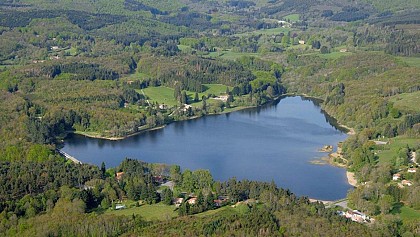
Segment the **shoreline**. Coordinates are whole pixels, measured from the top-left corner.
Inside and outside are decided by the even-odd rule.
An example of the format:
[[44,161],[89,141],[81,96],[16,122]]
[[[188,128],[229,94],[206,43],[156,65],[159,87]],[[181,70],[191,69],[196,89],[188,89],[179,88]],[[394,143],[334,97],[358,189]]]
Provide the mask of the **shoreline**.
[[[242,106],[236,107],[231,110],[227,111],[223,111],[219,113],[205,114],[207,115],[189,117],[185,119],[177,121],[172,121],[175,122],[180,122],[200,118],[206,116],[212,116],[217,115],[228,114],[234,112],[248,109],[257,108],[261,106],[275,101],[279,99],[291,96],[299,96],[310,99],[323,100],[316,97],[309,96],[305,94],[286,93],[271,100],[261,105],[257,106]],[[98,135],[89,134],[81,132],[73,131],[71,133],[80,135],[91,138],[108,140],[112,141],[116,141],[125,139],[145,132],[157,130],[165,128],[167,124],[173,123],[172,122],[156,127],[146,129],[129,134],[125,136],[119,137],[106,137]],[[356,188],[357,186],[357,181],[354,176],[354,172],[346,171],[347,183],[352,186]],[[340,123],[336,120],[337,127],[343,128],[348,132],[344,132],[348,135],[355,135],[354,129]],[[338,165],[332,162],[330,155],[327,163],[325,164],[341,168],[347,168],[347,165]],[[309,198],[312,203],[318,201],[322,202],[327,205],[333,202],[333,201],[320,200]],[[329,114],[325,111],[331,118],[335,119],[334,117]],[[332,126],[336,126],[335,125],[331,124]]]
[[118,137],[108,137],[99,135],[95,135],[83,132],[75,131],[70,131],[69,133],[77,134],[80,135],[91,138],[107,140],[112,141],[117,141],[122,140],[126,138],[140,134],[144,132],[152,131],[162,129],[164,128],[171,123],[175,122],[179,122],[197,119],[202,117],[209,116],[213,116],[217,115],[228,114],[234,112],[248,109],[257,108],[271,102],[273,102],[281,98],[289,96],[299,96],[299,95],[287,93],[276,97],[269,101],[261,105],[251,106],[240,106],[232,108],[232,110],[227,111],[223,111],[219,113],[213,113],[200,116],[198,115],[186,118],[181,120],[175,121],[159,126],[151,128],[148,128],[143,130],[128,134],[129,135]]
[[132,133],[129,134],[125,136],[119,137],[107,137],[99,135],[94,135],[83,132],[73,131],[69,133],[80,135],[91,138],[107,140],[113,141],[117,141],[121,140],[137,135],[145,132],[157,130],[165,128],[167,124],[165,124],[163,125],[151,128],[149,128]]
[[[217,115],[228,114],[234,112],[248,109],[257,108],[268,103],[273,102],[281,98],[284,98],[290,96],[299,96],[311,99],[322,100],[322,99],[302,93],[303,94],[291,93],[287,93],[282,95],[281,95],[274,98],[270,101],[258,106],[242,106],[236,107],[229,111],[224,111],[217,113],[208,114],[201,116],[195,116],[173,122],[180,122],[200,118],[206,116],[212,116]],[[108,140],[112,141],[116,141],[131,137],[145,132],[157,130],[165,128],[169,123],[160,126],[146,129],[129,134],[125,136],[119,137],[108,137],[97,135],[92,135],[87,133],[74,131],[72,133],[80,135],[91,138]],[[354,173],[346,170],[346,175],[348,184],[354,187],[357,187],[357,181],[354,176]],[[337,127],[343,128],[348,131],[345,133],[350,136],[356,134],[354,129],[340,123],[336,120]],[[331,161],[331,157],[329,157],[329,162],[327,162],[328,165],[335,166],[341,168],[347,168],[347,165],[338,165]],[[336,118],[329,114],[325,110],[325,113],[335,119]]]
[[357,187],[358,186],[357,181],[356,177],[355,179],[355,174],[354,172],[346,171],[347,180],[350,185],[354,187]]

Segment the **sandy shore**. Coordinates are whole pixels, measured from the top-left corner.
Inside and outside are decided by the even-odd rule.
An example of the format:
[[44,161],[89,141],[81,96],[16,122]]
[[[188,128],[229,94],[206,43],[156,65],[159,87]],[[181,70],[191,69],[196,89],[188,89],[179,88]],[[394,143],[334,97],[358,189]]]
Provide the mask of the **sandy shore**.
[[354,172],[352,172],[346,171],[347,179],[349,184],[355,187],[357,187],[357,180],[356,180]]
[[347,126],[339,123],[338,125],[341,127],[342,127],[348,130],[347,134],[350,135],[355,135],[356,133],[354,129]]
[[158,130],[163,128],[167,125],[163,125],[161,126],[155,127],[142,130],[129,134],[125,136],[119,137],[106,137],[98,135],[92,135],[87,133],[81,132],[73,132],[73,133],[87,137],[99,139],[109,140],[114,141],[122,140],[129,137],[133,136],[149,131]]

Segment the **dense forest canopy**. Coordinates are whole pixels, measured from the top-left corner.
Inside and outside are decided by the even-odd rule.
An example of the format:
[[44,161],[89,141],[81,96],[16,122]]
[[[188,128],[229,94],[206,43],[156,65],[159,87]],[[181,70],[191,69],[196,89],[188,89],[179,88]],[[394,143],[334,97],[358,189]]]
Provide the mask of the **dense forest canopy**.
[[[420,234],[420,186],[418,161],[420,156],[420,26],[420,4],[418,0],[378,1],[271,0],[267,1],[226,0],[116,0],[89,1],[81,0],[4,0],[0,5],[0,235],[13,236],[70,236],[102,235],[113,236],[195,235],[288,236],[327,235],[332,236],[415,236]],[[322,109],[355,132],[341,145],[341,153],[329,161],[353,172],[359,186],[348,194],[348,205],[374,218],[374,222],[366,225],[355,223],[338,215],[339,207],[331,207],[299,197],[270,183],[231,179],[224,182],[215,181],[207,170],[183,170],[178,166],[145,163],[129,158],[117,167],[98,167],[73,163],[62,156],[58,149],[69,132],[100,138],[115,139],[181,120],[232,111],[251,106],[260,106],[285,94],[304,95],[320,99]],[[152,213],[164,213],[164,217],[151,220],[150,214],[142,217],[143,208],[152,208]],[[161,187],[163,181],[173,181],[173,188]],[[129,208],[120,212],[114,209],[123,204]],[[178,207],[172,202],[183,197]]]

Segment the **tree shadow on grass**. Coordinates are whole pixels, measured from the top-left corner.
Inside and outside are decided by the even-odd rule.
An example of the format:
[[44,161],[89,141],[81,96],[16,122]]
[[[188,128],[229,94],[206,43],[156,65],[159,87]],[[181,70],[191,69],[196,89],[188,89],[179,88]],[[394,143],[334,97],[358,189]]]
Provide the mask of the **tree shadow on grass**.
[[400,214],[401,212],[401,208],[405,205],[401,202],[394,204],[390,213],[393,214]]

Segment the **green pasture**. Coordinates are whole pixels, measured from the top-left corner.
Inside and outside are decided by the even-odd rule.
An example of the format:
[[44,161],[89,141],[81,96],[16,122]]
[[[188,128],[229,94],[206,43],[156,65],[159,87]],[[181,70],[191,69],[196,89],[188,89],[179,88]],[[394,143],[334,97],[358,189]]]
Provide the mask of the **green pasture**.
[[420,105],[419,107],[420,101],[420,91],[416,91],[418,92],[409,93],[405,93],[394,96],[389,100],[394,103],[394,107],[402,111],[413,112],[420,112]]
[[378,149],[376,152],[377,152],[377,156],[379,157],[379,162],[382,163],[387,162],[391,162],[393,158],[393,157],[397,156],[399,149],[408,145],[409,147],[413,147],[417,144],[420,143],[419,140],[420,139],[401,137],[394,137],[396,138],[387,139],[383,141],[388,141],[388,144],[384,145],[377,145]]
[[295,22],[299,21],[300,17],[300,15],[298,14],[289,14],[291,15],[284,16],[283,19],[288,20],[291,22]]
[[[158,87],[149,87],[142,90],[137,90],[139,94],[143,92],[148,97],[150,101],[155,101],[161,104],[166,104],[170,106],[175,106],[179,104],[174,97],[174,90],[175,89],[163,86]],[[200,101],[203,95],[208,96],[206,95],[213,94],[217,96],[225,93],[228,86],[220,84],[203,84],[204,90],[202,93],[198,93]],[[187,91],[187,94],[189,98],[189,102],[193,100],[195,96],[195,92]],[[232,87],[229,87],[229,90],[232,90]],[[200,105],[197,102],[196,105]]]
[[106,214],[123,215],[130,216],[134,214],[135,215],[139,215],[147,221],[157,220],[159,221],[163,221],[171,219],[178,216],[178,214],[175,210],[176,207],[172,205],[170,206],[161,203],[157,203],[159,204],[145,205],[138,207],[133,207],[125,209],[119,210],[110,210],[104,213]]

